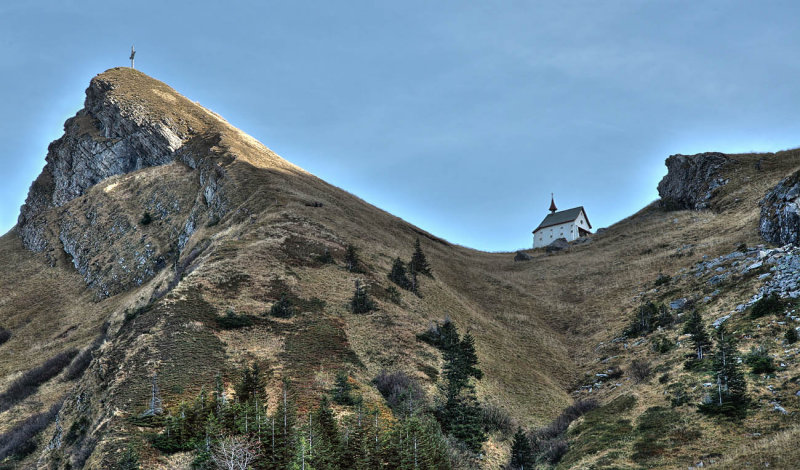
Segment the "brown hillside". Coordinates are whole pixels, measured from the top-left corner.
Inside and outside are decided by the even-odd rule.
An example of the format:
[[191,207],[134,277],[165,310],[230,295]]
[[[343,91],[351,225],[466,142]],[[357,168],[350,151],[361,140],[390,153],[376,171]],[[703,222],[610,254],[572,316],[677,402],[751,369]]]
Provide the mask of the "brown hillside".
[[[640,292],[649,290],[659,273],[674,274],[702,259],[729,253],[742,243],[758,244],[758,201],[765,191],[800,164],[800,151],[732,156],[736,162],[725,171],[730,181],[713,199],[712,210],[667,212],[653,204],[585,243],[553,256],[536,249],[532,261],[515,263],[510,253],[484,253],[448,243],[383,211],[285,161],[258,142],[157,80],[129,68],[116,68],[98,76],[92,82],[108,90],[103,102],[117,107],[107,115],[154,128],[167,128],[183,143],[172,161],[107,177],[61,205],[45,205],[32,219],[48,248],[42,254],[25,249],[16,228],[0,239],[0,325],[13,332],[11,340],[0,347],[0,391],[30,368],[65,350],[87,347],[109,321],[109,336],[81,381],[65,383],[56,378],[0,416],[0,433],[65,396],[62,426],[88,415],[98,443],[86,468],[107,468],[110,457],[139,430],[126,419],[145,411],[152,373],[158,372],[164,405],[170,408],[190,399],[220,371],[230,384],[241,366],[257,360],[269,374],[273,404],[281,378],[290,379],[306,408],[341,368],[351,371],[368,402],[382,401],[369,382],[382,370],[403,370],[422,379],[433,391],[441,359],[437,350],[415,338],[432,322],[449,316],[461,330],[473,333],[485,378],[479,384],[479,396],[500,406],[526,425],[544,425],[571,401],[586,372],[598,370],[599,344],[620,335]],[[395,256],[408,259],[418,236],[436,278],[421,277],[421,297],[402,291],[399,305],[385,292],[391,284],[386,275]],[[93,118],[99,110],[81,110],[67,134],[101,143],[111,130]],[[380,309],[358,316],[347,309],[355,278],[366,282]],[[153,250],[152,270],[128,281],[129,261],[148,247]],[[292,319],[271,318],[265,313],[285,293],[300,310]],[[228,312],[255,317],[252,327],[220,330],[215,319]],[[343,266],[346,245],[357,245],[366,272],[350,273]],[[509,444],[496,437],[487,446],[489,467],[495,468],[506,457]],[[714,308],[724,311],[747,296],[732,293],[722,296]],[[60,453],[41,446],[31,461],[56,462]],[[146,457],[153,467],[179,464],[155,453]],[[208,175],[215,175],[214,189],[223,202],[210,204]],[[324,264],[317,259],[327,248],[336,263]],[[66,239],[77,246],[70,255],[60,248]],[[36,183],[47,192],[48,169]],[[141,224],[145,211],[155,215],[153,223]],[[682,256],[681,246],[693,244],[692,254]],[[43,435],[46,443],[55,432],[52,425]],[[106,286],[110,295],[99,295],[96,285]],[[761,170],[753,169],[757,159],[764,159]],[[73,265],[86,266],[86,274],[77,272]],[[623,390],[601,395],[610,400]],[[113,227],[127,227],[116,237]],[[625,391],[638,390],[628,382]]]

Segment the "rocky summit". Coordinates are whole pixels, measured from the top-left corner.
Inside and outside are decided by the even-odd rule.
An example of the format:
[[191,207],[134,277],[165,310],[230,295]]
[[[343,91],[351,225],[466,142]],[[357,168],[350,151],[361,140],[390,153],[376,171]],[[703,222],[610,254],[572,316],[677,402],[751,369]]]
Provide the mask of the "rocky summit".
[[800,364],[798,299],[800,288],[796,193],[800,153],[673,155],[666,160],[668,172],[658,187],[662,199],[580,242],[563,242],[558,249],[526,249],[508,253],[486,253],[455,245],[387,213],[293,165],[218,116],[155,79],[129,68],[113,68],[90,80],[83,109],[65,123],[63,136],[50,145],[42,174],[33,182],[15,228],[0,238],[0,468],[174,469],[225,468],[226,448],[255,468],[695,468],[793,468],[798,459]]

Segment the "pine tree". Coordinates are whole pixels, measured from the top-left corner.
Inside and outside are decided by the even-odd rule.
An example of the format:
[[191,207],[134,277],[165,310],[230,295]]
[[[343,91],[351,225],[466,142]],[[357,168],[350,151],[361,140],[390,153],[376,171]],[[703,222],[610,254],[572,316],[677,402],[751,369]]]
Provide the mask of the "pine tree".
[[396,258],[393,263],[390,273],[388,274],[388,278],[394,283],[403,289],[410,290],[412,286],[411,282],[407,276],[406,266],[400,258]]
[[690,335],[695,348],[697,359],[702,360],[706,351],[711,347],[711,341],[704,327],[701,314],[695,309],[686,321],[683,332]]
[[354,405],[356,401],[352,394],[352,386],[349,381],[349,376],[346,371],[340,371],[336,374],[333,395],[333,401],[339,405],[350,406]]
[[533,469],[533,454],[528,436],[519,427],[514,436],[511,452],[510,466],[512,470],[518,470]]
[[338,427],[327,397],[323,395],[322,399],[314,415],[314,425],[312,426],[314,438],[311,462],[315,469],[322,470],[335,470],[343,467],[342,462],[342,445]]
[[425,255],[422,250],[419,237],[416,238],[415,245],[415,249],[411,259],[411,264],[413,264],[415,268],[416,272],[423,274],[429,277],[433,277],[431,269]]
[[474,452],[480,452],[483,443],[488,439],[483,429],[482,414],[474,390],[468,389],[455,396],[448,397],[442,412],[442,423],[444,430],[458,440],[464,443],[468,448]]
[[359,280],[355,280],[355,288],[353,296],[351,300],[351,310],[357,314],[367,313],[375,309],[375,305],[367,291],[362,285]]
[[465,388],[474,389],[470,382],[470,378],[481,379],[483,375],[481,370],[477,366],[478,360],[474,345],[474,339],[468,332],[459,342],[457,332],[454,333],[454,344],[444,350],[443,355],[445,362],[443,370],[443,375],[446,382],[446,388],[448,397],[453,397],[457,395]]
[[346,246],[345,259],[345,263],[346,267],[349,272],[362,272],[360,266],[361,263],[357,251],[357,249],[354,245],[350,244]]
[[701,410],[712,411],[728,414],[742,414],[747,403],[746,384],[744,376],[740,369],[737,344],[733,335],[727,332],[724,324],[717,329],[717,346],[714,357],[714,369],[716,377],[717,387],[716,400],[711,404],[701,408]]
[[245,367],[242,373],[242,377],[240,381],[235,387],[236,395],[240,402],[245,403],[254,400],[259,400],[263,403],[266,399],[266,384],[263,375],[257,362],[253,362],[251,368]]
[[284,470],[295,460],[296,453],[300,450],[296,428],[296,409],[289,388],[288,382],[284,381],[278,406],[273,417],[275,426],[274,439],[274,446],[271,441],[265,447],[270,456],[271,464],[270,468]]

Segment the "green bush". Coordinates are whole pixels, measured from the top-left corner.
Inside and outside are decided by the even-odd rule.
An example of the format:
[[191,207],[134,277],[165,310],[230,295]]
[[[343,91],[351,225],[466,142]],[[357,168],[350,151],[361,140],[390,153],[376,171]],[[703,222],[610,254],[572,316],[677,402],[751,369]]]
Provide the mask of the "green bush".
[[752,347],[750,353],[745,356],[744,362],[751,367],[751,372],[755,374],[770,373],[776,370],[773,359],[769,355],[765,347],[764,346]]
[[788,344],[793,344],[798,341],[798,334],[796,329],[792,327],[790,327],[786,332],[784,336],[785,339]]
[[153,220],[151,214],[148,212],[144,212],[143,216],[142,217],[139,222],[140,224],[145,226],[150,224]]
[[285,294],[281,294],[280,299],[274,303],[271,307],[269,312],[271,316],[282,318],[288,318],[292,316],[294,312],[294,309],[290,300]]
[[778,314],[782,312],[784,306],[783,302],[776,293],[773,293],[768,296],[763,297],[756,302],[751,306],[750,314],[752,318],[759,318],[771,314]]
[[216,322],[219,327],[226,330],[235,329],[252,326],[253,320],[249,315],[238,315],[230,309],[224,316],[219,316],[216,318]]
[[653,285],[656,287],[669,284],[671,281],[671,277],[667,275],[661,274],[659,274]]

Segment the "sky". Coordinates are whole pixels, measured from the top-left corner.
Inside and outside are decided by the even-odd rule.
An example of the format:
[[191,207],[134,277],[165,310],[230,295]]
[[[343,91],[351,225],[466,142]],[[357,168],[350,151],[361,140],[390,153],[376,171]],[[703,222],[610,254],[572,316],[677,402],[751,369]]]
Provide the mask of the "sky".
[[451,242],[487,251],[508,251],[531,246],[531,232],[546,215],[552,192],[560,210],[583,205],[595,229],[615,223],[655,200],[666,157],[674,153],[776,151],[800,146],[800,121],[798,117],[800,62],[800,2],[792,1],[463,1],[225,1],[31,1],[0,2],[0,234],[13,227],[30,185],[42,169],[48,144],[63,134],[63,122],[81,108],[89,79],[108,68],[127,65],[131,44],[137,46],[136,67],[218,113],[286,159],[381,208]]

